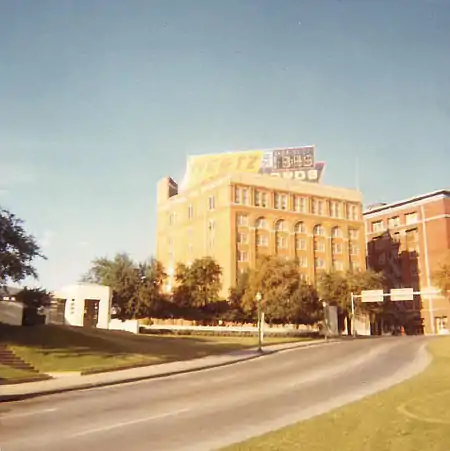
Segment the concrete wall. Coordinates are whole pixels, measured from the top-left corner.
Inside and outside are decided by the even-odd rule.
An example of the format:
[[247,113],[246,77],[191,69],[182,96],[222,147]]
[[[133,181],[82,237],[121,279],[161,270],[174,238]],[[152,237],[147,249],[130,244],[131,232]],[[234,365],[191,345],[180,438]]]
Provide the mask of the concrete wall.
[[109,328],[111,305],[112,291],[110,287],[102,285],[92,284],[83,284],[81,283],[65,287],[54,293],[54,297],[58,299],[66,299],[65,314],[65,323],[69,325],[78,326],[83,326],[84,318],[85,300],[99,300],[98,322],[96,327],[107,329]]
[[22,303],[13,301],[0,301],[0,322],[11,325],[21,326],[23,319],[23,313],[24,307]]
[[138,320],[130,320],[122,321],[118,319],[111,319],[109,325],[109,329],[112,330],[120,330],[130,332],[136,334],[140,333],[139,332],[139,324]]

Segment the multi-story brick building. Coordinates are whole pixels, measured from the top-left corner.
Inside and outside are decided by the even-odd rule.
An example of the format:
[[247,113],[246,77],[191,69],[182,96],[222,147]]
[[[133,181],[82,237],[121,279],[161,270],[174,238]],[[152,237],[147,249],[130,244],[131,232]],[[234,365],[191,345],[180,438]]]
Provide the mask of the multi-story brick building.
[[234,285],[240,272],[255,265],[258,255],[272,254],[291,259],[297,259],[302,276],[313,284],[318,272],[332,269],[343,271],[352,268],[364,268],[366,262],[364,229],[361,194],[355,190],[325,186],[320,184],[261,174],[240,172],[214,178],[179,192],[176,182],[169,178],[163,179],[158,186],[157,253],[157,257],[167,268],[169,276],[169,290],[173,287],[176,262],[188,263],[199,257],[212,256],[223,268],[223,296],[227,295],[229,288]]
[[[433,274],[439,266],[450,250],[450,190],[440,190],[402,201],[386,204],[378,204],[368,209],[364,214],[367,244],[368,266],[378,271],[384,271],[392,288],[412,288],[416,291],[431,291],[436,289],[433,285]],[[434,333],[449,330],[450,304],[443,296],[417,295],[413,302],[405,303],[404,309],[410,313],[410,317],[417,316],[422,322],[424,333]]]

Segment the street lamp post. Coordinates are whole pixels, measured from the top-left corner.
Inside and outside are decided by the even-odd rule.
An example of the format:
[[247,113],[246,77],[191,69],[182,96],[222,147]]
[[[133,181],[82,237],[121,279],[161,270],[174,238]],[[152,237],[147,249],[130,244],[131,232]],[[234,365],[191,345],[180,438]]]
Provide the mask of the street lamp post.
[[324,335],[325,341],[328,341],[328,331],[327,312],[327,304],[324,300],[322,303],[322,304],[324,311]]
[[256,295],[257,306],[258,310],[258,352],[262,352],[262,310],[261,306],[262,296],[260,292],[259,291]]

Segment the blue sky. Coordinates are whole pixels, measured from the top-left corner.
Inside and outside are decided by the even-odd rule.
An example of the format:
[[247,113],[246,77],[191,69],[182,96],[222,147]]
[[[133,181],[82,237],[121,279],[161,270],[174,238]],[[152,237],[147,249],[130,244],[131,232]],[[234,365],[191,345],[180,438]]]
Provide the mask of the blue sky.
[[39,0],[0,1],[0,204],[24,219],[28,230],[37,236],[49,260],[37,263],[41,284],[51,289],[77,280],[94,257],[126,251],[139,260],[150,256],[155,248],[155,183],[167,174],[181,180],[188,154],[315,144],[318,158],[327,162],[324,183],[351,187],[355,186],[355,159],[359,158],[360,180],[366,203],[395,200],[448,186],[450,145],[450,0]]

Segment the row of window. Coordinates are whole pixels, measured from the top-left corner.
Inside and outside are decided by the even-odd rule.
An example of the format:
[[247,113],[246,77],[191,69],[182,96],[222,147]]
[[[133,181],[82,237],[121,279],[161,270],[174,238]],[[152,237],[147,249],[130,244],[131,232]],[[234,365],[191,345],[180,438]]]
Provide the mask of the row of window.
[[[371,222],[371,231],[374,233],[382,232],[389,228],[390,229],[396,228],[402,225],[401,216],[395,216],[388,219],[386,224],[385,220],[379,220]],[[404,215],[404,225],[409,225],[417,223],[418,219],[417,212],[413,212]]]
[[[335,218],[346,218],[352,220],[358,220],[359,218],[357,205],[348,204],[338,201],[328,201],[321,199],[312,198],[310,203],[307,197],[296,195],[292,196],[292,205],[289,204],[290,195],[282,193],[273,193],[273,208],[280,210],[290,210],[300,213],[310,213],[321,216],[328,215]],[[236,187],[235,190],[234,203],[241,205],[251,205],[249,189]],[[271,205],[268,192],[260,190],[255,190],[254,206],[258,207],[269,208]],[[207,205],[209,212],[216,208],[214,194],[208,197]],[[194,219],[194,205],[188,205],[187,212],[188,219]],[[175,213],[169,213],[169,224],[174,226],[176,218]]]
[[[254,225],[257,230],[269,230],[269,225],[267,219],[263,217],[257,218]],[[276,232],[289,232],[289,226],[287,221],[281,219],[276,222],[274,228]],[[249,223],[248,216],[245,214],[237,214],[237,225],[240,227],[248,227]],[[304,222],[297,222],[293,228],[294,233],[299,234],[307,234],[307,229]],[[320,223],[313,228],[313,232],[314,236],[326,236],[325,229]],[[332,228],[331,235],[334,238],[343,238],[344,234],[341,228],[336,226]],[[359,230],[351,228],[348,230],[350,239],[358,239],[359,235]]]
[[[351,220],[358,220],[358,207],[355,205],[349,205],[339,201],[327,201],[322,199],[312,198],[309,206],[308,198],[303,196],[297,195],[292,196],[284,193],[279,193],[275,192],[273,195],[273,208],[280,210],[292,210],[301,213],[310,213],[323,216],[329,214],[329,216],[336,218],[342,218],[346,217]],[[252,205],[249,188],[235,187],[234,198],[234,203],[241,205]],[[271,204],[269,197],[269,192],[261,190],[255,190],[254,195],[254,201],[253,205],[257,207],[269,208]],[[293,201],[289,202],[290,198]]]
[[[256,247],[269,247],[269,236],[265,234],[256,234]],[[281,235],[277,235],[276,240],[276,247],[279,249],[288,249],[288,237]],[[295,249],[301,251],[307,251],[307,239],[297,237],[295,240]],[[326,252],[326,242],[322,240],[314,240],[314,250],[317,252]],[[246,245],[249,243],[248,234],[240,232],[237,236],[237,244]],[[343,247],[342,243],[332,243],[332,253],[338,255],[343,253]],[[359,246],[354,243],[350,243],[349,250],[350,255],[359,255]]]
[[[237,259],[239,263],[245,263],[249,261],[249,256],[247,251],[243,250],[238,250]],[[332,269],[339,271],[344,271],[344,262],[341,260],[332,260],[331,265]],[[309,264],[307,256],[301,254],[297,259],[299,267],[304,268],[308,268]],[[322,258],[318,257],[314,259],[314,267],[317,269],[326,269],[326,261]],[[356,270],[360,268],[359,262],[351,261],[350,266],[351,269]]]

